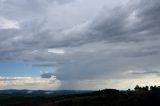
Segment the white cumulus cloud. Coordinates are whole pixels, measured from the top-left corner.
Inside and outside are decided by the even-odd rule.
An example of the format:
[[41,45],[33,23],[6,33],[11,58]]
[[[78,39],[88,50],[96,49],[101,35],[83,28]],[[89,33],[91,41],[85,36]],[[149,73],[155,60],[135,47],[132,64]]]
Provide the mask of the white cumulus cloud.
[[19,23],[18,22],[14,20],[10,20],[5,18],[0,17],[0,29],[19,29],[20,27]]
[[48,49],[48,52],[51,53],[60,54],[64,54],[66,52],[62,49],[56,48],[51,48],[53,49]]
[[49,79],[45,79],[38,77],[0,77],[0,89],[25,89],[23,88],[28,89],[35,90],[39,89],[44,90],[52,90],[57,89],[60,85],[61,84],[60,80],[56,79],[56,78],[54,75],[52,79],[52,77]]

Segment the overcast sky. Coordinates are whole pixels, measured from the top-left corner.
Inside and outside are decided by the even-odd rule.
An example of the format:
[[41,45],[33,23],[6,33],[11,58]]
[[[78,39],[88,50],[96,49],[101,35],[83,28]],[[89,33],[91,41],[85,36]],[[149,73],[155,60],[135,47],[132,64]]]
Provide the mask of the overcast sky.
[[0,0],[0,89],[48,89],[52,90],[63,89],[87,90],[89,89],[93,90],[107,88],[125,89],[132,88],[137,84],[142,86],[147,85],[160,85],[160,17],[160,0],[89,0]]

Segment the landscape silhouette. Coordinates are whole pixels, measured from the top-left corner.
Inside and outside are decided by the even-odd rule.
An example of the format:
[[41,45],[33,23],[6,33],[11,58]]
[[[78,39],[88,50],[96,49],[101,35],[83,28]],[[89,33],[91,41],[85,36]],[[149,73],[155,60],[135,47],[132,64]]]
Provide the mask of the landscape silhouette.
[[28,92],[28,90],[5,90],[0,92],[0,106],[158,106],[160,103],[160,87],[154,86],[147,87],[149,86],[141,87],[137,85],[136,85],[134,89],[135,90],[130,90],[130,89],[122,91],[114,89],[107,89],[96,91],[66,91],[68,90],[60,91],[51,91],[48,93],[45,92],[49,92],[49,91],[36,91]]

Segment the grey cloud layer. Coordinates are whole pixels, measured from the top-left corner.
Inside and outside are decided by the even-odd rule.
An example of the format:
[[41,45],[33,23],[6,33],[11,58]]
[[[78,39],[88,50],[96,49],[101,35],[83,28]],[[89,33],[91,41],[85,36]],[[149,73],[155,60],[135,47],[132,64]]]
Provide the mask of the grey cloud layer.
[[[133,68],[145,70],[159,70],[160,68],[159,64],[160,60],[159,58],[160,54],[160,30],[159,32],[160,24],[159,26],[160,20],[159,18],[160,14],[160,1],[158,0],[150,1],[152,0],[138,0],[135,2],[131,1],[127,4],[109,10],[106,6],[102,8],[101,12],[97,13],[97,16],[89,20],[87,19],[82,23],[67,25],[63,25],[66,27],[59,27],[59,23],[56,25],[54,16],[51,11],[55,11],[50,7],[57,7],[61,4],[66,3],[77,2],[73,0],[57,0],[58,4],[54,2],[55,3],[49,3],[53,0],[44,1],[40,0],[41,1],[16,0],[12,1],[6,0],[2,6],[0,10],[1,14],[0,15],[8,19],[13,19],[18,21],[21,27],[20,29],[0,29],[0,59],[3,60],[14,59],[29,60],[33,62],[33,66],[40,67],[58,67],[55,73],[48,73],[42,74],[42,77],[49,78],[54,74],[61,80],[74,80],[103,79],[109,79],[115,77],[124,72]],[[61,55],[50,53],[46,50],[49,48],[61,48],[65,50],[65,54]],[[41,64],[36,64],[42,61],[45,61],[49,63]],[[62,4],[60,9],[64,9]],[[75,19],[71,17],[70,21]],[[72,15],[73,17],[73,13],[67,13]],[[53,20],[50,20],[52,16]],[[61,18],[64,20],[66,18]]]

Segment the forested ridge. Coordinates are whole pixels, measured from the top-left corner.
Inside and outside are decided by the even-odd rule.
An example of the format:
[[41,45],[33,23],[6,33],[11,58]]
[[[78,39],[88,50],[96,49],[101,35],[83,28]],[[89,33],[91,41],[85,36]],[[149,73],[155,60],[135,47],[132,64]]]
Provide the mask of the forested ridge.
[[50,94],[46,95],[42,94],[18,94],[9,94],[1,93],[0,96],[0,106],[159,106],[160,102],[160,87],[153,86],[149,87],[148,86],[144,87],[140,87],[137,85],[134,90],[131,90],[129,89],[125,91],[122,91],[114,89],[106,89],[97,91],[82,93],[78,94],[58,95]]

